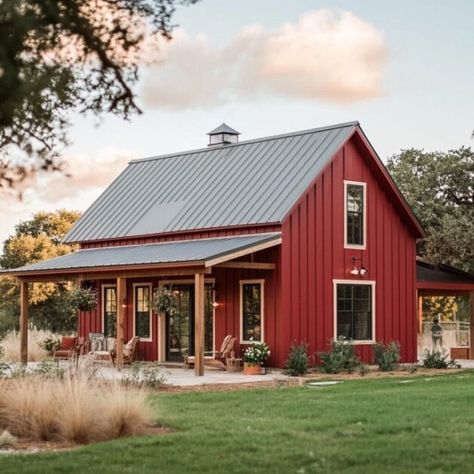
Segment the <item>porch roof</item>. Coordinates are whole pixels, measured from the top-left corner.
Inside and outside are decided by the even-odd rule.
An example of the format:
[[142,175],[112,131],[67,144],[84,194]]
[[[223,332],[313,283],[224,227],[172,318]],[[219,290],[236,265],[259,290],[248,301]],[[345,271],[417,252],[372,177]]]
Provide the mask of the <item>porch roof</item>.
[[0,274],[20,277],[26,276],[67,273],[68,274],[128,268],[150,268],[172,266],[196,266],[207,267],[280,244],[282,235],[278,232],[261,234],[178,241],[148,244],[86,249],[78,250],[73,253],[14,269],[0,271]]
[[447,291],[459,291],[463,292],[470,291],[474,291],[474,275],[445,264],[434,265],[421,257],[417,257],[416,265],[417,287],[420,290]]

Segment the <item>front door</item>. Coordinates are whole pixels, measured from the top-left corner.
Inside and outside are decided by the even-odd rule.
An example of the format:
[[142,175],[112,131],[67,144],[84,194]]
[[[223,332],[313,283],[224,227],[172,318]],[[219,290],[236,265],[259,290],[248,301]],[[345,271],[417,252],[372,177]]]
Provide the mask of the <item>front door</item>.
[[[166,360],[172,362],[182,362],[185,356],[190,355],[194,355],[194,285],[190,284],[184,284],[180,285],[172,284],[172,291],[176,292],[177,302],[177,310],[175,315],[166,314]],[[213,291],[211,285],[206,285],[205,298],[205,351],[212,351],[213,347]]]

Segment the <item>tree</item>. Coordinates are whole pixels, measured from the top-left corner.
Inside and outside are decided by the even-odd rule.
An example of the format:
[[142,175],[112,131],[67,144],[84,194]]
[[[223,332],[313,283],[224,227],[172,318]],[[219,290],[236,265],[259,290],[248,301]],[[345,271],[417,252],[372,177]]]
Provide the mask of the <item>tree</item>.
[[47,171],[60,169],[59,146],[67,144],[68,113],[73,110],[95,114],[112,113],[126,119],[133,113],[140,113],[133,88],[139,77],[139,66],[143,63],[147,46],[160,36],[170,40],[173,27],[172,18],[177,5],[189,5],[198,0],[2,0],[0,4],[0,34],[2,39],[0,47],[0,189],[8,187],[41,170]]
[[[67,254],[74,250],[73,246],[61,244],[61,239],[79,218],[81,213],[73,211],[60,210],[52,213],[41,212],[35,215],[32,220],[19,223],[15,229],[15,234],[5,241],[3,248],[3,254],[0,258],[0,267],[7,269],[15,268],[47,259]],[[29,298],[30,308],[30,320],[39,329],[47,329],[56,332],[69,332],[75,329],[76,324],[75,311],[69,303],[68,292],[70,288],[66,285],[58,285],[51,283],[36,283],[31,286]],[[0,278],[0,335],[13,328],[18,328],[19,306],[19,286],[15,281],[9,278]]]
[[459,149],[446,152],[434,152],[430,153],[415,149],[403,150],[389,159],[387,166],[395,181],[427,232],[429,237],[419,244],[418,252],[435,263],[447,263],[470,272],[474,272],[474,152],[469,148],[462,147]]

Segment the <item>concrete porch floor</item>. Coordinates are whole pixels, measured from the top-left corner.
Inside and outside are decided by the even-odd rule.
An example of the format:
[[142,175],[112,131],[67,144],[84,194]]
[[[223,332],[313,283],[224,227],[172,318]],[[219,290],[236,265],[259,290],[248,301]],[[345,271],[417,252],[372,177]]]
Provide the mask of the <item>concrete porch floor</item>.
[[[176,368],[163,368],[161,369],[164,376],[166,385],[181,387],[220,384],[233,384],[259,382],[286,381],[289,378],[280,372],[271,372],[264,375],[244,375],[243,372],[234,373],[218,370],[208,369],[203,376],[198,377],[194,375],[194,370],[190,369]],[[104,379],[111,380],[116,380],[121,378],[130,370],[125,367],[121,373],[115,369],[111,367],[101,367],[101,375]]]

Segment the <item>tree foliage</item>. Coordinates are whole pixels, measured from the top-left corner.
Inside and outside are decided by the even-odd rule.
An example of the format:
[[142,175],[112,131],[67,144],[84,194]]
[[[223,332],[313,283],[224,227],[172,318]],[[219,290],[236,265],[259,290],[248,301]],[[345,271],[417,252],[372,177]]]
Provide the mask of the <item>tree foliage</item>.
[[474,152],[469,148],[461,147],[460,149],[443,152],[426,152],[416,149],[402,150],[400,154],[395,155],[388,160],[388,168],[401,191],[404,195],[429,235],[419,246],[419,253],[435,263],[447,263],[467,271],[474,272]]
[[138,79],[139,66],[143,63],[147,45],[159,36],[169,39],[173,28],[172,18],[177,5],[191,4],[198,0],[2,0],[0,4],[0,31],[2,40],[0,47],[0,189],[11,186],[37,171],[60,169],[59,148],[67,143],[68,112],[75,110],[97,114],[108,112],[127,119],[133,112],[140,112],[133,89]]
[[[67,254],[73,250],[72,246],[61,244],[61,240],[80,216],[80,212],[61,210],[52,213],[41,212],[33,216],[31,220],[19,223],[15,229],[15,234],[6,240],[3,247],[3,254],[0,258],[0,267],[7,269],[15,268],[47,259]],[[68,286],[49,283],[36,283],[31,285],[29,297],[30,309],[30,320],[39,329],[47,329],[56,332],[69,332],[75,328],[75,312],[70,303]],[[18,327],[19,305],[19,286],[12,278],[0,278],[0,335],[7,330]]]

